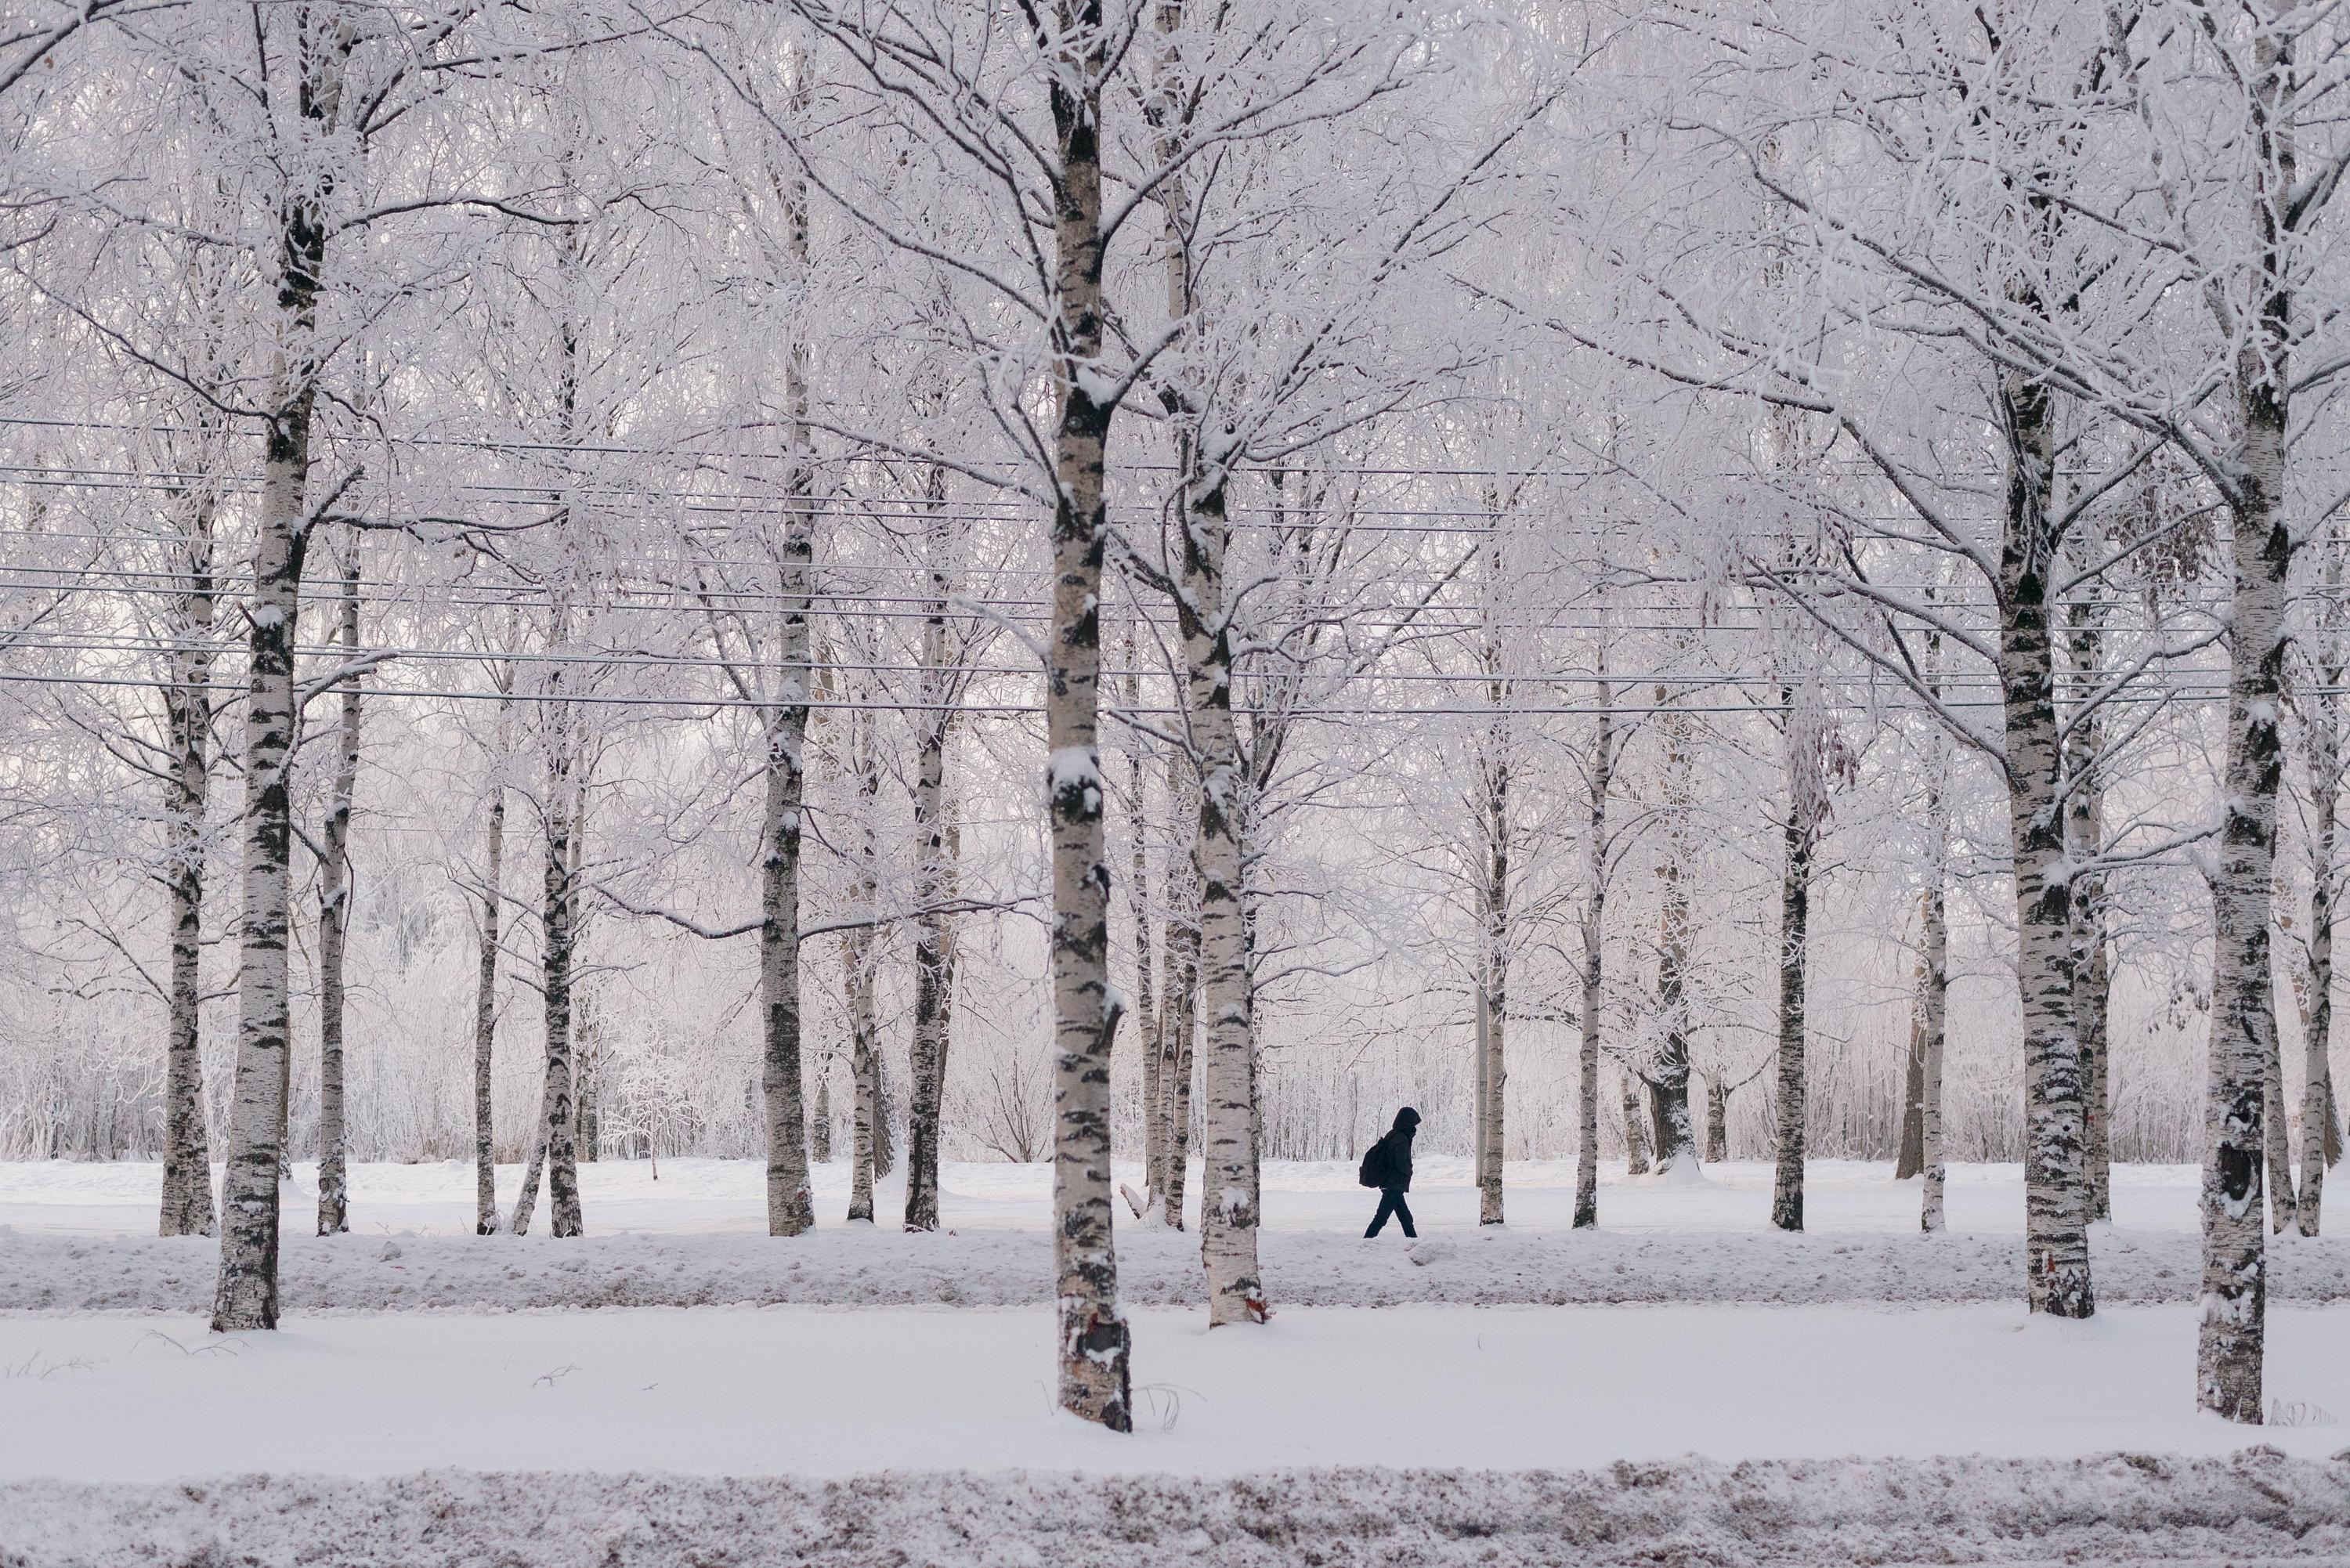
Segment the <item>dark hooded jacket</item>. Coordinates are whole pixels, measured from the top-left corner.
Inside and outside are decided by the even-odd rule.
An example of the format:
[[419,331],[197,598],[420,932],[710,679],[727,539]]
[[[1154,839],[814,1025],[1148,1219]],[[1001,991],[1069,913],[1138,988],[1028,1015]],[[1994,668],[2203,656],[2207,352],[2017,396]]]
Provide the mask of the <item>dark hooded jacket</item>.
[[1381,1188],[1408,1192],[1411,1183],[1412,1171],[1411,1147],[1421,1117],[1415,1109],[1408,1106],[1399,1111],[1390,1131],[1382,1137],[1378,1147],[1381,1155],[1379,1168],[1383,1175]]

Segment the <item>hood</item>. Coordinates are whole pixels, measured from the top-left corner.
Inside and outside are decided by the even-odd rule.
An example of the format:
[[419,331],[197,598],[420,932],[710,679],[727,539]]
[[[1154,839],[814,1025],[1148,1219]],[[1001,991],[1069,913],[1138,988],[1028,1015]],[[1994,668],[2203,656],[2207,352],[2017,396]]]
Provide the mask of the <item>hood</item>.
[[1419,1115],[1413,1107],[1406,1106],[1399,1111],[1395,1118],[1392,1130],[1408,1137],[1413,1136],[1421,1119]]

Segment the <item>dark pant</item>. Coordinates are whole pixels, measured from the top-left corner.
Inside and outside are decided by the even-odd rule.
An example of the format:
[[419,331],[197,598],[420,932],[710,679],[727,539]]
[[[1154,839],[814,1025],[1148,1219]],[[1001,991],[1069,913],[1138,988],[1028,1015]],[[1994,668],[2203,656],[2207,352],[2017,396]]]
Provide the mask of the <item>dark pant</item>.
[[1367,1239],[1378,1235],[1391,1214],[1399,1220],[1403,1234],[1408,1238],[1416,1238],[1417,1234],[1412,1215],[1406,1201],[1404,1189],[1398,1188],[1381,1189],[1382,1197],[1374,1219],[1365,1234]]

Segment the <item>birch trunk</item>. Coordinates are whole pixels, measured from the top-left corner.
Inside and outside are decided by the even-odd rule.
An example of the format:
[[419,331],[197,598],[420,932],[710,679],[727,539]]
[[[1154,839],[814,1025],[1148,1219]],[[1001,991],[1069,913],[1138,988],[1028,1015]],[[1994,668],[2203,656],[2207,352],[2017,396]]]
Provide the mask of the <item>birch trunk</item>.
[[1923,906],[1931,896],[1929,891],[1920,897],[1921,919],[1918,950],[1913,967],[1913,1004],[1912,1027],[1904,1057],[1903,1088],[1896,1148],[1895,1181],[1902,1181],[1921,1174],[1924,1164],[1923,1115],[1925,1037],[1923,1030],[1924,992],[1928,983],[1926,958],[1923,951],[1924,931]]
[[[1676,711],[1664,716],[1668,845],[1659,873],[1661,883],[1658,1003],[1666,1040],[1648,1085],[1656,1097],[1657,1172],[1671,1171],[1679,1161],[1697,1158],[1690,1096],[1691,1068],[1686,993],[1692,925],[1685,867],[1694,857],[1690,837],[1695,793],[1687,715]],[[1666,700],[1660,687],[1659,706]]]
[[[1146,1193],[1152,1203],[1162,1201],[1166,1147],[1161,1054],[1163,1043],[1154,993],[1156,963],[1148,859],[1147,774],[1143,736],[1138,731],[1128,752],[1128,786],[1129,802],[1130,866],[1128,901],[1134,922],[1138,1049],[1142,1069],[1141,1116],[1144,1145]],[[1123,695],[1129,711],[1139,711],[1141,702],[1139,667],[1142,650],[1140,606],[1136,605],[1126,639],[1127,671]]]
[[[1484,978],[1478,993],[1482,1107],[1478,1128],[1480,1143],[1480,1224],[1493,1225],[1503,1223],[1503,1162],[1505,1156],[1506,1029],[1507,1023],[1506,888],[1508,853],[1497,821],[1489,821],[1488,855],[1483,900],[1487,908]],[[1489,810],[1498,819],[1505,809],[1505,802],[1489,802]]]
[[2059,565],[2051,511],[2054,441],[2053,394],[2043,383],[2010,372],[1999,387],[2009,451],[1999,592],[2002,618],[1999,662],[2009,784],[2009,817],[2018,921],[2018,978],[2023,1023],[2027,1293],[2032,1310],[2073,1318],[2091,1316],[2095,1305],[2087,1239],[2084,1063],[2074,1013],[2072,906],[2064,806],[2059,794],[2062,764],[2049,587]]
[[2339,695],[2345,664],[2339,625],[2343,576],[2340,544],[2329,538],[2324,544],[2324,595],[2319,605],[2320,628],[2315,637],[2316,692],[2306,700],[2303,728],[2312,794],[2311,858],[2313,877],[2309,944],[2309,1001],[2304,1023],[2305,1061],[2300,1199],[2297,1210],[2298,1231],[2303,1237],[2320,1234],[2324,1173],[2334,1155],[2335,1120],[2330,1060],[2333,1011],[2334,914],[2339,892],[2337,815],[2343,778]]
[[2111,1220],[2111,1114],[2112,1096],[2110,1025],[2112,974],[2108,939],[2105,936],[2101,892],[2099,896],[2100,912],[2093,926],[2094,939],[2084,971],[2075,981],[2085,1000],[2079,1012],[2086,1073],[2085,1098],[2090,1110],[2085,1159],[2088,1218],[2092,1220]]
[[[1938,732],[1934,738],[1926,798],[1928,887],[1925,898],[1922,949],[1924,984],[1920,998],[1921,1072],[1920,1113],[1922,1195],[1920,1215],[1921,1231],[1931,1234],[1944,1229],[1946,1177],[1943,1118],[1943,1088],[1949,970],[1947,894],[1948,811],[1944,793],[1948,750],[1946,739]],[[1929,666],[1933,672],[1932,694],[1939,698],[1939,639],[1929,639]]]
[[[319,916],[320,1056],[320,1110],[317,1233],[322,1236],[348,1232],[348,1159],[344,1083],[345,962],[349,919],[349,835],[359,758],[360,696],[356,675],[345,681],[341,696],[336,770],[332,778],[323,833]],[[345,566],[339,630],[341,658],[356,659],[359,642],[359,551],[354,544]]]
[[1707,1128],[1705,1158],[1711,1163],[1721,1163],[1728,1159],[1727,1122],[1727,1087],[1723,1075],[1717,1071],[1708,1071],[1703,1075],[1706,1087]]
[[[2094,871],[2080,871],[2071,878],[2073,1012],[2084,1081],[2084,1199],[2088,1221],[2110,1218],[2107,1043],[2111,975],[2105,950],[2105,878]],[[2091,715],[2085,726],[2069,723],[2064,731],[2065,826],[2067,859],[2075,867],[2090,866],[2103,851],[2105,781],[2101,771],[2106,728],[2101,713]],[[2099,685],[2106,653],[2101,612],[2093,601],[2099,588],[2091,583],[2067,606],[2067,652],[2072,676],[2083,699]]]
[[850,1192],[846,1219],[870,1223],[875,1218],[874,1193],[876,1132],[879,1106],[875,1071],[876,1044],[869,943],[855,932],[845,945],[845,1001],[849,1019],[851,1049]]
[[[1143,1048],[1154,1065],[1146,1066],[1146,1145],[1152,1206],[1165,1224],[1181,1230],[1189,1151],[1192,1035],[1207,941],[1199,922],[1205,898],[1201,825],[1208,806],[1201,796],[1212,746],[1228,766],[1222,786],[1228,794],[1238,790],[1243,776],[1231,716],[1228,661],[1220,716],[1203,711],[1209,674],[1201,661],[1229,655],[1228,629],[1223,623],[1222,571],[1229,535],[1224,517],[1229,453],[1203,452],[1208,410],[1180,365],[1162,383],[1161,398],[1174,435],[1179,495],[1175,511],[1181,535],[1173,599],[1184,648],[1187,744],[1183,753],[1189,794],[1177,788],[1177,758],[1170,753],[1166,777],[1170,821],[1188,828],[1191,842],[1180,867],[1171,846],[1165,880],[1170,899],[1159,1006],[1142,1019]],[[1188,167],[1183,159],[1184,137],[1199,97],[1187,93],[1180,36],[1185,21],[1185,0],[1158,0],[1152,17],[1158,50],[1152,88],[1143,106],[1157,156],[1170,173],[1159,192],[1167,316],[1185,338],[1195,331]],[[1137,785],[1134,904],[1139,934],[1143,906],[1139,750],[1130,763]],[[1243,891],[1236,848],[1226,891],[1236,907]],[[1209,1222],[1204,1198],[1201,1224],[1204,1268]],[[1198,597],[1202,589],[1213,591],[1212,603]],[[1129,693],[1139,691],[1139,678],[1129,677]],[[1211,1289],[1211,1326],[1217,1300]]]
[[[276,1328],[279,1309],[280,1168],[285,1154],[289,1069],[290,777],[296,714],[295,653],[301,580],[311,525],[307,493],[318,377],[317,330],[318,291],[328,241],[327,205],[334,185],[323,159],[299,195],[286,202],[279,240],[277,305],[280,333],[272,373],[249,622],[244,767],[243,908],[240,921],[240,1023],[223,1197],[222,1255],[211,1325],[216,1333]],[[300,75],[299,133],[315,148],[337,134],[345,64],[353,41],[348,24],[329,33],[304,26],[294,67]]]
[[1224,587],[1228,436],[1222,450],[1197,452],[1185,517],[1179,618],[1185,640],[1187,711],[1199,781],[1197,830],[1193,846],[1198,894],[1198,990],[1206,1024],[1201,1241],[1210,1299],[1211,1326],[1265,1319],[1268,1313],[1257,1255],[1259,1194],[1253,1147],[1255,1127],[1253,1002],[1243,904],[1242,819],[1247,807],[1245,774],[1231,704],[1234,671]]
[[[1147,1195],[1154,1202],[1163,1200],[1166,1141],[1161,1029],[1154,995],[1159,971],[1150,906],[1151,891],[1148,867],[1145,802],[1146,774],[1139,738],[1129,757],[1128,787],[1132,804],[1129,899],[1135,928],[1137,1031],[1142,1071],[1142,1115]],[[1140,708],[1139,680],[1129,678],[1125,693],[1129,709]],[[1130,645],[1129,658],[1139,657],[1139,649]]]
[[[2297,1201],[2286,1110],[2282,1031],[2272,1028],[2266,1043],[2262,1075],[2265,1168],[2272,1233],[2282,1234],[2295,1227]],[[2272,936],[2270,958],[2277,978],[2292,984],[2288,955],[2280,950]],[[2272,907],[2283,903],[2289,894],[2281,878],[2272,886]]]
[[1646,1115],[1642,1105],[1641,1082],[1627,1067],[1622,1074],[1621,1106],[1627,1147],[1627,1176],[1647,1175],[1649,1168],[1647,1147]]
[[551,1235],[566,1239],[582,1234],[583,1224],[577,1173],[577,1116],[573,1023],[573,988],[575,905],[573,877],[575,789],[571,721],[558,704],[552,717],[546,804],[542,912],[543,946],[541,970],[546,1044],[546,1078],[544,1142]]
[[2257,463],[2247,483],[2255,500],[2235,509],[2235,572],[2224,822],[2220,871],[2213,883],[2215,944],[2214,1006],[2206,1126],[2209,1143],[2201,1192],[2204,1240],[2203,1301],[2198,1362],[2199,1405],[2236,1421],[2262,1421],[2266,1278],[2261,1168],[2265,1147],[2263,1066],[2276,1048],[2269,947],[2272,859],[2281,749],[2275,713],[2280,696],[2287,538],[2277,504],[2285,421],[2282,399],[2262,386],[2243,397],[2248,436]]
[[[1234,671],[1224,573],[1230,537],[1227,507],[1236,436],[1212,424],[1193,392],[1178,390],[1170,400],[1179,428],[1180,568],[1175,603],[1185,651],[1185,706],[1197,790],[1197,831],[1191,846],[1197,892],[1196,986],[1205,1024],[1201,1255],[1208,1283],[1211,1327],[1264,1319],[1268,1314],[1256,1249],[1260,1194],[1257,1171],[1253,998],[1244,926],[1242,838],[1249,781],[1231,707]],[[1187,205],[1180,172],[1164,197],[1170,316],[1186,322],[1197,309],[1181,218]],[[1155,99],[1151,112],[1164,157],[1171,151],[1172,120],[1166,99]],[[1163,0],[1155,17],[1163,42],[1181,24],[1180,0]]]
[[[801,1079],[802,1058],[798,942],[804,743],[807,712],[805,680],[808,666],[806,620],[806,549],[801,539],[796,567],[786,566],[786,587],[796,580],[801,597],[785,604],[785,699],[769,722],[762,857],[760,953],[763,1009],[763,1097],[766,1133],[766,1193],[769,1232],[774,1236],[797,1236],[815,1223]],[[785,551],[793,551],[792,535],[786,533]]]
[[528,1160],[515,1206],[507,1226],[508,1232],[515,1237],[526,1236],[536,1209],[544,1171],[546,1149],[546,1130],[549,1123],[551,1097],[543,1080],[541,1106],[536,1123]]
[[1602,1009],[1604,992],[1605,920],[1610,873],[1607,862],[1607,807],[1614,767],[1613,684],[1608,680],[1605,643],[1595,654],[1596,714],[1588,785],[1588,828],[1584,855],[1586,891],[1582,920],[1583,961],[1581,965],[1578,1029],[1578,1151],[1576,1191],[1573,1224],[1578,1230],[1597,1225],[1598,1098]]
[[1481,1223],[1498,1223],[1484,1219],[1485,1210],[1500,1207],[1492,1169],[1492,1140],[1488,1133],[1492,1104],[1490,1076],[1494,1065],[1492,1039],[1495,1023],[1491,997],[1482,984],[1477,984],[1472,994],[1471,1064],[1472,1119],[1471,1123],[1472,1183],[1480,1193]]
[[215,1235],[217,1230],[203,1092],[201,962],[210,763],[212,638],[216,610],[213,534],[216,504],[209,490],[197,500],[177,563],[188,585],[177,606],[178,646],[170,657],[170,683],[164,694],[169,768],[165,805],[170,861],[167,881],[172,933],[165,1091],[165,1142],[159,1235]]
[[505,810],[503,784],[494,778],[485,834],[485,866],[474,1021],[473,1095],[477,1235],[494,1234],[500,1227],[495,1191],[495,1166],[493,1117],[493,1057],[495,1032],[503,876],[503,846]]
[[1056,139],[1055,343],[1060,408],[1055,442],[1056,493],[1051,535],[1055,571],[1052,635],[1046,655],[1047,800],[1050,813],[1055,917],[1050,947],[1055,1009],[1055,1254],[1059,1324],[1059,1406],[1114,1431],[1130,1431],[1129,1331],[1118,1302],[1110,1166],[1109,1081],[1111,1050],[1121,1010],[1108,980],[1108,875],[1103,826],[1104,788],[1098,749],[1099,604],[1107,525],[1103,490],[1105,450],[1115,407],[1097,395],[1103,343],[1100,111],[1105,42],[1099,0],[1062,0],[1046,46],[1057,61],[1048,91]]
[[[1191,1132],[1200,938],[1198,921],[1198,870],[1195,857],[1188,851],[1168,861],[1170,902],[1160,1006],[1162,1124],[1165,1150],[1163,1222],[1177,1231],[1183,1228]],[[1178,821],[1189,820],[1190,830],[1196,833],[1197,816],[1188,758],[1170,751],[1168,761],[1169,794]]]
[[1482,748],[1481,820],[1483,855],[1478,893],[1481,948],[1477,977],[1478,1113],[1475,1121],[1481,1225],[1503,1224],[1503,1163],[1505,1149],[1507,976],[1510,941],[1510,794],[1512,784],[1511,733],[1504,709],[1509,697],[1498,612],[1504,572],[1496,516],[1490,528],[1482,608],[1484,629],[1482,651],[1489,711]]
[[879,1049],[877,1025],[873,1075],[875,1106],[873,1168],[877,1180],[887,1179],[895,1168],[896,1154],[893,1134],[896,1103],[892,1093],[886,1054]]
[[[874,1195],[882,1112],[879,1072],[879,1029],[876,1006],[874,964],[877,929],[870,925],[846,932],[843,944],[846,1011],[850,1030],[853,1094],[851,1130],[851,1189],[847,1219],[871,1222],[875,1216]],[[854,902],[868,921],[879,917],[879,846],[877,815],[879,786],[879,763],[873,752],[870,716],[853,709],[848,716],[851,763],[855,773],[860,836]]]
[[817,1164],[830,1163],[833,1148],[831,1101],[829,1090],[831,1073],[831,1058],[828,1054],[819,1058],[816,1071],[816,1091],[809,1123],[810,1142],[813,1160]]
[[[591,994],[575,990],[575,1022],[574,1030],[577,1083],[575,1120],[577,1158],[579,1163],[593,1163],[598,1157],[599,1143],[598,1095],[604,1055]],[[578,846],[586,829],[583,813],[574,817],[574,854],[572,884],[574,902],[574,952],[577,952],[582,941],[582,912],[578,902],[579,875]]]
[[1808,1099],[1806,981],[1809,903],[1823,785],[1819,778],[1818,735],[1792,687],[1781,687],[1786,708],[1786,769],[1789,784],[1788,814],[1783,827],[1783,872],[1778,971],[1779,988],[1775,1106],[1777,1142],[1772,1221],[1779,1230],[1803,1231]]
[[949,1040],[953,962],[951,929],[943,908],[955,895],[958,871],[947,847],[945,764],[951,725],[946,618],[950,601],[943,473],[933,467],[930,480],[931,522],[925,535],[931,578],[920,652],[931,711],[920,716],[914,810],[916,842],[916,893],[914,1008],[910,1055],[908,1177],[904,1228],[912,1232],[940,1228],[939,1185],[941,1121]]
[[[776,700],[766,712],[765,794],[762,832],[760,973],[763,1013],[762,1089],[766,1140],[765,1194],[769,1233],[795,1237],[815,1224],[802,1082],[802,1013],[798,952],[806,749],[812,681],[809,623],[815,507],[814,445],[809,419],[811,358],[805,327],[795,334],[785,358],[787,446],[785,493],[779,531],[779,663]],[[784,187],[788,250],[795,268],[804,278],[810,270],[809,186],[797,167]],[[795,111],[806,109],[809,84],[804,73],[793,88]]]
[[2280,726],[2291,545],[2285,483],[2294,306],[2286,253],[2298,175],[2292,104],[2294,64],[2282,16],[2256,36],[2250,104],[2253,151],[2252,216],[2260,242],[2245,337],[2231,370],[2239,441],[2230,511],[2233,581],[2223,817],[2218,872],[2213,880],[2214,981],[2201,1200],[2204,1248],[2198,1369],[2199,1406],[2238,1422],[2262,1422],[2266,1273],[2262,1227],[2263,1064],[2277,1050],[2270,949],[2276,801],[2283,758]]

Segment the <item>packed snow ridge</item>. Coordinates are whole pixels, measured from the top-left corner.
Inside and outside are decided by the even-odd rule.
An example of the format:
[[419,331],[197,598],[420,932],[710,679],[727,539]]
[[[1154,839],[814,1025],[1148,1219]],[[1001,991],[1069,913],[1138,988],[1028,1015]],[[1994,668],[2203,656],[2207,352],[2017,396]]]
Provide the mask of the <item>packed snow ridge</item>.
[[919,1563],[935,1568],[1050,1563],[1056,1568],[1125,1568],[1162,1556],[1212,1568],[1419,1568],[1673,1564],[1699,1568],[1933,1563],[2123,1563],[2188,1568],[2350,1562],[2350,1457],[2299,1461],[2258,1448],[2225,1459],[2178,1460],[2122,1452],[2088,1459],[1666,1462],[1561,1473],[1356,1469],[1274,1470],[1251,1479],[898,1471],[822,1483],[777,1479],[441,1470],[374,1480],[285,1475],[144,1487],[26,1482],[0,1488],[0,1568],[196,1568],[326,1564],[446,1568],[495,1562],[504,1568],[751,1568]]

